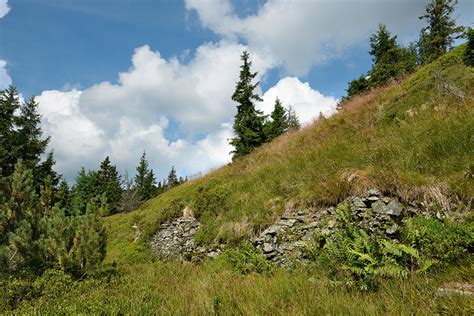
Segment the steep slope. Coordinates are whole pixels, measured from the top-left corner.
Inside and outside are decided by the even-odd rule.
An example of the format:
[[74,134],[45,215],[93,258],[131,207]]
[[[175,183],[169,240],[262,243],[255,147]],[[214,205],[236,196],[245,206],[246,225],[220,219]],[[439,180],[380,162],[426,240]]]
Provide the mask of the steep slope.
[[181,216],[183,209],[191,210],[201,223],[195,239],[202,244],[225,243],[232,247],[240,240],[256,234],[270,225],[286,209],[317,211],[321,208],[335,205],[351,195],[364,193],[370,188],[377,188],[385,195],[404,201],[416,200],[424,203],[427,209],[443,209],[451,216],[463,212],[471,215],[474,194],[474,69],[463,65],[461,56],[465,47],[461,46],[407,78],[356,97],[344,104],[338,113],[327,119],[322,118],[302,130],[285,135],[260,148],[250,155],[200,178],[181,185],[147,202],[139,209],[128,214],[119,214],[106,218],[108,245],[105,268],[94,277],[77,282],[57,272],[50,273],[34,283],[34,288],[42,293],[38,298],[22,303],[14,313],[21,314],[176,314],[180,315],[227,314],[251,315],[280,314],[472,314],[472,297],[459,295],[438,295],[438,288],[448,283],[455,287],[460,282],[474,283],[472,259],[425,274],[409,274],[406,279],[382,279],[376,291],[361,292],[349,283],[336,282],[322,272],[322,266],[296,267],[292,270],[269,267],[267,262],[244,247],[219,257],[196,264],[164,263],[154,257],[150,249],[151,237],[164,222]]
[[465,46],[461,46],[401,82],[396,82],[357,97],[342,105],[342,109],[330,118],[321,118],[300,131],[288,134],[260,148],[250,155],[203,177],[180,186],[148,202],[135,212],[113,216],[107,220],[110,233],[108,260],[123,261],[149,259],[148,242],[151,235],[162,222],[179,216],[186,205],[203,224],[196,237],[203,244],[217,241],[230,243],[260,231],[270,224],[286,208],[315,208],[337,204],[350,195],[363,192],[372,187],[376,187],[387,195],[396,196],[405,201],[418,200],[432,207],[441,207],[449,211],[471,207],[474,194],[473,178],[474,146],[474,70],[463,65],[461,56]]

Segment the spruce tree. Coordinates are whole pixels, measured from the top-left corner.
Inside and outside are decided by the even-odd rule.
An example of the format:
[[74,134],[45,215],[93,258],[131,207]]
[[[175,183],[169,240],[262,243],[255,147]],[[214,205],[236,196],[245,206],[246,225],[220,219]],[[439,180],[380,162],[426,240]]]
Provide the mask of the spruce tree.
[[446,53],[454,41],[463,30],[463,26],[456,26],[456,21],[451,16],[457,3],[457,0],[433,0],[425,7],[425,14],[418,18],[423,19],[429,24],[421,30],[419,44],[420,58],[423,64],[428,63]]
[[149,167],[149,163],[146,157],[146,153],[144,150],[138,165],[136,169],[135,182],[135,186],[139,195],[142,200],[146,200],[152,197],[154,188],[155,180],[156,182],[153,172]]
[[288,130],[299,130],[301,127],[298,116],[292,106],[290,105],[288,108],[286,118],[287,116],[287,122]]
[[99,189],[97,172],[90,170],[86,172],[84,168],[82,167],[75,179],[75,183],[71,190],[72,200],[72,209],[74,213],[83,214],[87,211],[87,205],[92,201],[97,203],[100,199],[101,193]]
[[166,185],[167,189],[170,189],[178,185],[179,183],[179,181],[174,167],[173,165],[169,173],[167,178],[167,182]]
[[466,36],[468,40],[468,41],[466,49],[464,56],[464,61],[466,65],[470,66],[474,66],[474,29],[470,27],[466,33]]
[[370,45],[371,49],[369,52],[373,60],[373,65],[372,69],[369,73],[370,77],[369,81],[371,86],[375,86],[381,84],[398,75],[398,64],[401,60],[401,50],[396,41],[396,36],[392,36],[384,24],[379,24],[378,31],[370,37]]
[[15,147],[16,121],[15,113],[20,107],[19,94],[15,87],[9,86],[8,88],[0,92],[0,173],[4,176],[8,176],[12,174],[14,170],[16,161],[17,159]]
[[265,119],[262,112],[255,109],[254,101],[262,101],[259,95],[254,92],[259,83],[251,83],[258,73],[251,73],[251,63],[248,52],[244,51],[241,56],[243,63],[240,68],[239,82],[237,82],[235,91],[232,96],[232,100],[238,103],[233,127],[236,137],[230,140],[230,144],[234,146],[233,154],[233,159],[249,154],[252,150],[265,142],[264,123]]
[[105,194],[110,211],[113,215],[117,210],[119,199],[120,201],[122,191],[120,183],[120,177],[116,169],[116,166],[112,165],[108,156],[107,156],[101,164],[99,170],[97,174],[98,189],[100,194]]
[[40,125],[41,121],[41,117],[37,110],[38,104],[33,97],[20,107],[21,112],[19,117],[17,117],[17,125],[18,131],[16,137],[17,148],[15,153],[18,158],[22,159],[28,168],[35,169],[39,164],[41,156],[45,151],[50,139],[49,137],[42,139],[42,131]]
[[285,109],[282,105],[278,97],[277,97],[275,101],[274,109],[270,116],[272,121],[267,122],[265,126],[266,138],[267,141],[271,141],[275,138],[286,132],[288,129],[287,111]]

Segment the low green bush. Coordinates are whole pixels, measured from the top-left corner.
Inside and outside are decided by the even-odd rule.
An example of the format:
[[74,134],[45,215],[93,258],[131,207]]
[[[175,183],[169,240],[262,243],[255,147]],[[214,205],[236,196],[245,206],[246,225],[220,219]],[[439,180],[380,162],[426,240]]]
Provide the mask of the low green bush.
[[403,230],[403,242],[412,246],[419,250],[421,256],[437,260],[442,264],[458,263],[466,254],[472,254],[474,247],[474,222],[457,223],[446,220],[442,221],[434,218],[426,218],[422,216],[418,216],[408,220]]
[[389,277],[406,278],[410,272],[424,272],[435,264],[435,260],[421,256],[418,250],[407,244],[393,242],[393,241],[372,235],[363,229],[356,226],[350,215],[350,206],[344,203],[336,211],[338,215],[338,225],[334,233],[330,235],[316,234],[312,246],[309,250],[309,257],[326,267],[335,280],[345,280],[347,284],[355,283],[362,290],[367,290],[375,288],[379,277]]

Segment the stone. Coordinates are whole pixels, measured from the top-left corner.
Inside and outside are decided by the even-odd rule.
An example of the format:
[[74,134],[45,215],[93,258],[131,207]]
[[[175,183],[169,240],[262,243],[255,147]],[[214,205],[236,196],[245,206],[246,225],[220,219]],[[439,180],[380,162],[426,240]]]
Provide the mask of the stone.
[[402,213],[403,212],[403,208],[401,204],[395,200],[392,200],[386,207],[386,214],[394,216],[400,216]]
[[274,225],[272,226],[271,226],[266,229],[261,233],[264,235],[269,235],[273,236],[277,234],[278,230],[278,228]]
[[265,253],[269,253],[275,250],[275,248],[272,244],[268,243],[264,243],[263,246],[263,252]]
[[379,200],[372,204],[372,210],[376,213],[382,214],[386,214],[387,211],[385,203]]
[[220,254],[220,252],[218,251],[212,251],[210,252],[206,255],[210,258],[214,258],[213,259],[219,256]]
[[399,231],[399,227],[396,223],[392,225],[386,229],[386,233],[390,235],[394,234]]
[[362,198],[357,197],[353,199],[352,200],[352,205],[356,208],[365,208],[366,206],[366,205],[362,199]]
[[369,190],[368,193],[369,197],[372,197],[377,196],[377,197],[381,195],[379,191],[376,189],[373,188]]
[[297,221],[298,220],[292,219],[289,219],[285,220],[281,220],[277,223],[282,226],[286,226],[290,227],[294,226]]

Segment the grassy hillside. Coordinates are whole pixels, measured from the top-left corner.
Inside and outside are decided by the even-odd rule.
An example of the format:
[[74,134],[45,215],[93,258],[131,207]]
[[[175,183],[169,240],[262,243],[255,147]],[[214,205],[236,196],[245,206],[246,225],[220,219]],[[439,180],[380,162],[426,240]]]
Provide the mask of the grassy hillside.
[[[285,135],[259,149],[247,157],[213,172],[205,177],[189,182],[151,200],[135,212],[113,216],[107,220],[110,234],[108,260],[124,261],[147,260],[147,239],[159,226],[161,222],[179,215],[185,206],[190,206],[204,225],[197,237],[204,244],[215,241],[232,242],[244,235],[250,235],[266,227],[287,207],[315,208],[337,204],[351,194],[363,192],[370,187],[377,187],[386,194],[397,196],[404,200],[417,200],[452,210],[460,205],[471,207],[474,195],[473,174],[474,170],[474,70],[463,65],[461,55],[464,47],[460,47],[434,63],[423,68],[401,83],[395,82],[387,86],[357,97],[346,103],[338,113],[327,119],[321,119],[300,131]],[[145,232],[139,242],[133,242],[137,231],[131,227],[135,224]]]
[[48,276],[48,280],[57,280],[55,291],[44,290],[39,280],[38,290],[47,293],[39,298],[19,305],[19,312],[53,313],[153,313],[200,314],[212,313],[253,314],[295,314],[333,313],[356,314],[389,313],[400,314],[444,312],[468,314],[472,309],[472,300],[461,296],[438,297],[434,294],[440,285],[449,281],[474,282],[473,266],[469,261],[429,275],[412,275],[408,279],[384,282],[376,292],[362,293],[351,287],[337,286],[314,267],[299,268],[289,271],[275,268],[268,272],[243,275],[237,272],[222,258],[198,265],[155,262],[148,246],[151,236],[164,221],[179,216],[185,206],[189,206],[203,225],[197,233],[197,241],[204,244],[218,241],[231,245],[262,230],[287,208],[304,208],[314,210],[339,203],[349,196],[376,187],[385,194],[399,197],[403,201],[417,200],[424,202],[427,208],[447,210],[450,215],[472,212],[474,192],[474,70],[463,65],[461,55],[465,47],[460,47],[405,79],[356,97],[344,104],[338,113],[327,119],[321,118],[306,128],[283,136],[246,157],[196,180],[188,182],[153,199],[132,213],[115,215],[106,219],[109,236],[106,264],[117,264],[117,273],[102,272],[102,279],[73,282],[61,275]]

